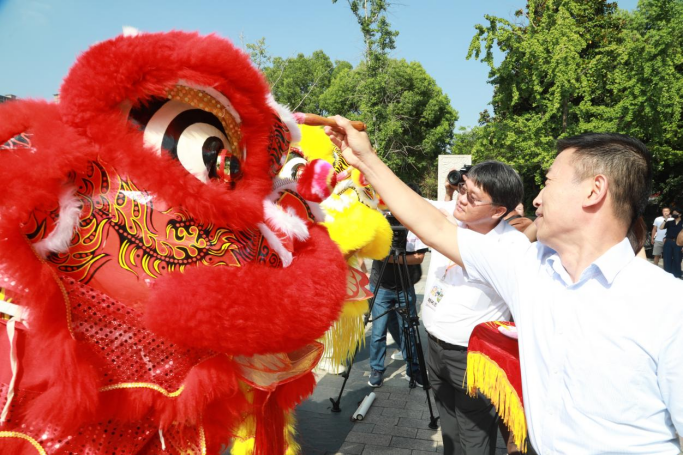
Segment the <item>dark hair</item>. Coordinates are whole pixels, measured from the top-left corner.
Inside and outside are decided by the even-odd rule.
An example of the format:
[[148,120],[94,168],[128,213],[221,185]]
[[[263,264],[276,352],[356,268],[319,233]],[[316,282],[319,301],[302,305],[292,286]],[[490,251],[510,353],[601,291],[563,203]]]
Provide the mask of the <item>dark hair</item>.
[[608,190],[613,200],[613,213],[628,226],[627,235],[636,253],[640,250],[646,237],[641,234],[643,222],[640,218],[643,214],[651,194],[652,174],[651,152],[637,139],[622,134],[587,133],[557,141],[557,150],[558,154],[568,149],[576,149],[571,159],[575,169],[575,179],[579,181],[602,173],[607,177],[609,184]]
[[669,206],[665,206],[661,208],[661,212],[666,209],[669,210],[671,210]]
[[506,211],[505,215],[516,207],[522,200],[524,191],[523,187],[523,183],[520,177],[512,167],[501,162],[491,160],[474,165],[469,171],[467,175],[470,180],[492,198],[492,204],[505,207]]

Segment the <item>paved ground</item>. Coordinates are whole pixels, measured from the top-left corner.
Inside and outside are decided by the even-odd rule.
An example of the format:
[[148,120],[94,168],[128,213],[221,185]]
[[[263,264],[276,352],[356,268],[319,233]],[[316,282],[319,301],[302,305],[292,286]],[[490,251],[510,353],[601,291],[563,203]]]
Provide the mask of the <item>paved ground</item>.
[[[443,454],[441,431],[429,429],[430,416],[426,392],[421,388],[410,389],[407,381],[402,378],[405,367],[404,361],[394,361],[389,357],[397,348],[396,344],[389,345],[386,359],[387,367],[384,385],[379,388],[372,388],[367,384],[370,372],[368,342],[367,336],[365,348],[358,353],[340,403],[341,413],[332,413],[330,397],[337,398],[343,380],[342,376],[322,373],[313,395],[297,408],[298,432],[303,454]],[[361,400],[371,392],[375,392],[377,398],[363,421],[354,423],[349,419]],[[425,277],[416,286],[417,302],[421,303],[423,298]],[[497,444],[497,454],[506,454],[504,441],[499,437]],[[421,325],[420,332],[423,345],[427,349],[427,337]],[[430,258],[427,253],[423,269],[426,273]],[[432,411],[437,417],[437,411],[432,398]]]

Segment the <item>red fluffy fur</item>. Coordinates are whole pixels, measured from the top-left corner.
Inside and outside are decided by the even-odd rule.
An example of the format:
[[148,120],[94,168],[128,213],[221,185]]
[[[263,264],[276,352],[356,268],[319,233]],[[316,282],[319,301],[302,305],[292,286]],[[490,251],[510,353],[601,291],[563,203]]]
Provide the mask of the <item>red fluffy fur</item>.
[[[12,289],[22,291],[21,303],[30,309],[30,334],[41,334],[39,338],[30,337],[31,364],[23,367],[29,371],[23,386],[27,389],[41,393],[25,412],[27,419],[39,423],[51,423],[69,428],[72,423],[79,423],[93,415],[97,407],[99,378],[92,356],[71,337],[66,322],[66,305],[60,288],[50,267],[41,262],[19,229],[21,223],[25,222],[34,208],[56,208],[68,171],[76,169],[87,143],[73,134],[60,120],[54,105],[32,101],[15,101],[0,107],[0,144],[20,133],[32,132],[32,144],[38,150],[34,153],[26,149],[2,151],[0,171],[0,192],[3,196],[0,206],[0,269],[16,283]],[[72,398],[65,402],[64,397]]]
[[[97,358],[72,338],[67,327],[64,297],[50,266],[40,261],[19,229],[35,209],[55,209],[70,171],[83,172],[89,161],[101,160],[169,204],[185,208],[196,219],[239,230],[254,228],[263,218],[262,201],[271,191],[267,146],[273,126],[272,112],[266,103],[268,88],[261,74],[252,67],[244,53],[217,37],[174,32],[129,38],[121,37],[96,45],[79,59],[62,86],[60,105],[34,101],[16,101],[0,105],[0,145],[19,133],[30,132],[35,150],[0,151],[0,271],[16,280],[16,290],[27,290],[20,302],[31,310],[26,350],[31,355],[21,362],[19,388],[41,393],[18,418],[72,430],[91,419],[106,417],[130,422],[151,416],[163,428],[175,421],[191,424],[204,423],[209,453],[217,453],[241,414],[252,409],[237,388],[239,371],[231,359],[222,353],[194,367],[184,381],[185,391],[176,398],[168,398],[151,389],[117,390],[101,393]],[[250,354],[291,351],[321,336],[339,314],[345,294],[346,263],[323,227],[312,227],[310,240],[295,245],[295,262],[285,270],[252,263],[243,267],[189,268],[182,274],[172,274],[157,280],[145,312],[145,322],[150,329],[179,343],[234,354]],[[192,176],[177,162],[143,147],[142,134],[130,127],[121,110],[122,103],[142,104],[154,97],[161,97],[180,80],[217,89],[229,99],[242,118],[243,145],[248,149],[243,178],[231,192],[218,183],[203,184]],[[268,407],[290,409],[314,389],[312,374],[278,388]],[[1,380],[7,382],[7,370],[3,370]]]
[[[266,149],[274,123],[271,109],[267,106],[268,85],[243,52],[222,39],[212,35],[202,37],[195,33],[171,32],[117,38],[95,45],[79,59],[62,86],[59,107],[65,121],[102,148],[97,151],[103,161],[114,166],[121,175],[130,177],[141,187],[152,192],[171,205],[186,207],[197,219],[229,226],[237,230],[252,227],[262,218],[261,201],[270,193],[272,184],[268,172],[268,156]],[[171,89],[182,80],[201,86],[212,87],[225,95],[241,117],[243,144],[247,150],[247,159],[243,166],[243,177],[232,191],[226,191],[226,186],[216,183],[204,184],[189,174],[178,162],[166,157],[159,157],[143,146],[142,133],[134,130],[127,122],[121,110],[124,103],[140,106],[155,97],[166,98],[166,89]]]
[[322,336],[339,314],[346,291],[346,265],[338,247],[330,240],[325,227],[310,227],[310,238],[305,244],[295,245],[296,258],[288,268],[273,268],[259,264],[248,264],[240,268],[227,268],[191,269],[181,273],[170,274],[156,281],[144,316],[146,325],[157,333],[181,344],[203,348],[213,348],[234,354],[247,355],[274,352],[288,352]]

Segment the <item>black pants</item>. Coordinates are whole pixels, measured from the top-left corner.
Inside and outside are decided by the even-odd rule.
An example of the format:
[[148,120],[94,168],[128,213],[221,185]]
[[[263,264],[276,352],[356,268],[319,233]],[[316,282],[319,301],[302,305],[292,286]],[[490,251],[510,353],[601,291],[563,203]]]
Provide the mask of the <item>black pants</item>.
[[434,340],[429,339],[428,373],[431,385],[434,390],[439,413],[445,454],[494,454],[496,449],[497,429],[498,416],[494,407],[488,399],[479,393],[477,397],[470,397],[467,393],[463,382],[465,374],[467,351],[447,350],[438,345]]

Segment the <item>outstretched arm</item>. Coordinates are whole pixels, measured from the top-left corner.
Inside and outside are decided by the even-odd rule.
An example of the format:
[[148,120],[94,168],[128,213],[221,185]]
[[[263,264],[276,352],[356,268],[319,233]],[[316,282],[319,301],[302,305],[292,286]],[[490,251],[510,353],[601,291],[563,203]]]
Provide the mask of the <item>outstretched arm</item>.
[[334,143],[340,148],[346,161],[361,171],[369,182],[379,194],[394,216],[428,246],[437,250],[459,265],[463,265],[459,251],[457,240],[457,227],[449,222],[440,211],[431,205],[406,185],[382,162],[373,149],[366,133],[355,130],[351,125],[350,121],[340,116],[334,116],[337,127],[326,127],[326,132]]

